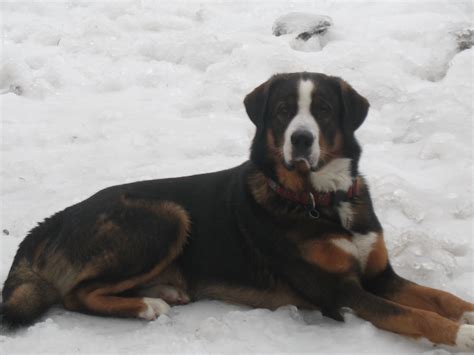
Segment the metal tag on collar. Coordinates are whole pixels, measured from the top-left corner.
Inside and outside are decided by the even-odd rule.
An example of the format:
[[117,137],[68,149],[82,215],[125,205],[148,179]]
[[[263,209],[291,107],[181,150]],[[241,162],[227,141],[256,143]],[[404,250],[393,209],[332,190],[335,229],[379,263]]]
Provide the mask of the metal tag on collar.
[[308,216],[314,219],[318,219],[320,217],[320,213],[319,212],[316,208],[315,199],[313,193],[309,192],[309,201],[310,203],[308,205]]

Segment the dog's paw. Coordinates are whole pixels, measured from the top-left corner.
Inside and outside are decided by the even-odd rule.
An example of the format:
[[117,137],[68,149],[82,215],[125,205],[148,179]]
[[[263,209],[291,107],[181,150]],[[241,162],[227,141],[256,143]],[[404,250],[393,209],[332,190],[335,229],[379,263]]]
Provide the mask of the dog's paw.
[[166,302],[159,298],[150,298],[146,297],[142,299],[146,306],[145,310],[139,313],[138,317],[149,321],[154,320],[161,314],[166,314],[170,310],[170,306]]
[[467,311],[469,312],[464,312],[460,319],[460,322],[466,324],[474,324],[474,311]]
[[166,303],[171,304],[186,304],[190,302],[190,298],[185,291],[179,288],[173,286],[167,285],[157,285],[154,290],[156,293],[156,297],[163,299]]
[[474,350],[474,325],[461,325],[459,328],[456,338],[456,346],[462,350],[465,350],[470,351]]

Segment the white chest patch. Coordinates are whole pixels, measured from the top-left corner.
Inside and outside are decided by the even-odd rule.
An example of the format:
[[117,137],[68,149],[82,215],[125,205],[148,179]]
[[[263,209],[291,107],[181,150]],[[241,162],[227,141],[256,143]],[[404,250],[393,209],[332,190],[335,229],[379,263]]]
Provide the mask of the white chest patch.
[[351,203],[347,202],[341,202],[338,208],[338,212],[341,222],[342,226],[349,231],[352,224],[354,214]]
[[345,158],[339,158],[331,161],[320,170],[311,174],[311,182],[315,190],[326,192],[341,190],[347,191],[353,183],[350,172],[351,163],[351,159]]
[[331,242],[341,249],[350,254],[354,256],[358,261],[363,272],[364,271],[367,263],[368,258],[373,248],[373,246],[377,239],[378,235],[374,231],[366,234],[362,234],[354,233],[351,241],[343,238],[337,239],[333,239]]

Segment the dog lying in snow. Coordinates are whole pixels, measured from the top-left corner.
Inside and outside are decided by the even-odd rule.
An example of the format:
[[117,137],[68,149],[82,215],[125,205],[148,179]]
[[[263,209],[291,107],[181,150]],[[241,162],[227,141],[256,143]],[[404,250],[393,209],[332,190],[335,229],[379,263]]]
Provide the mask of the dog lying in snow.
[[361,149],[353,134],[365,120],[369,106],[367,101],[342,79],[314,73],[277,74],[247,95],[244,101],[248,115],[256,127],[249,161],[233,169],[194,176],[138,182],[107,188],[89,198],[50,217],[33,229],[21,243],[3,289],[2,324],[12,326],[29,324],[54,304],[60,303],[69,310],[106,316],[133,317],[151,320],[168,311],[171,305],[209,298],[273,309],[291,303],[304,308],[320,309],[323,315],[342,321],[341,308],[347,307],[379,328],[413,337],[424,337],[437,344],[447,344],[474,351],[474,305],[445,292],[417,285],[398,276],[390,266],[381,226],[374,212],[367,183],[357,170]]

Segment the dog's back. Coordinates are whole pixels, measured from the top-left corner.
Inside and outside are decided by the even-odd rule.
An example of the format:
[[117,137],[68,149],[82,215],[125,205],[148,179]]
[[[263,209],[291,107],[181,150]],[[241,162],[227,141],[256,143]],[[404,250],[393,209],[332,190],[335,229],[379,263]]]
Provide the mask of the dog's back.
[[[31,231],[20,245],[2,292],[3,299],[1,323],[8,327],[30,324],[54,303],[61,303],[70,309],[80,310],[82,299],[78,300],[79,291],[97,285],[105,286],[124,280],[128,282],[127,290],[137,289],[148,282],[154,269],[158,267],[161,271],[156,273],[164,274],[170,264],[184,274],[189,283],[195,284],[204,279],[214,280],[223,279],[246,282],[252,270],[243,273],[247,260],[239,248],[239,242],[235,240],[235,223],[231,209],[236,204],[231,195],[243,195],[237,191],[242,185],[238,182],[240,171],[247,169],[244,165],[229,170],[187,177],[147,181],[111,187],[101,191],[86,200],[68,208],[47,219]],[[139,275],[146,275],[147,281],[142,280],[130,286]],[[189,251],[182,253],[185,244]],[[194,217],[191,225],[189,214]]]

